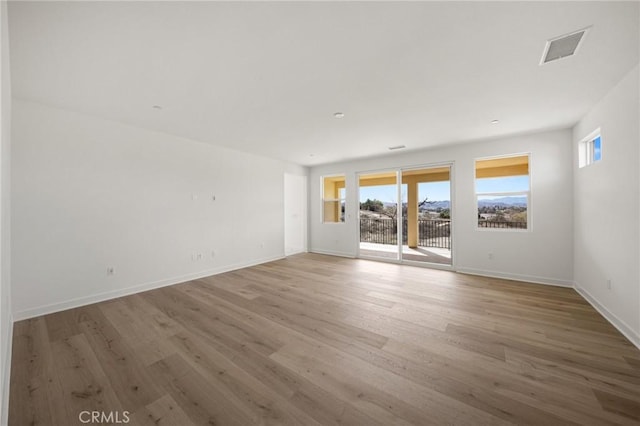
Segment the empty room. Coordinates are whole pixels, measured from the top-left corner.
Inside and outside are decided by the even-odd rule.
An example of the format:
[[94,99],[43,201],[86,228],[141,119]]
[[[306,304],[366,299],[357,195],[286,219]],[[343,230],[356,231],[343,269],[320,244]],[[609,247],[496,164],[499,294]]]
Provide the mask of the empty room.
[[112,424],[151,425],[640,425],[640,1],[495,2],[159,1],[1,1],[0,286],[0,426]]

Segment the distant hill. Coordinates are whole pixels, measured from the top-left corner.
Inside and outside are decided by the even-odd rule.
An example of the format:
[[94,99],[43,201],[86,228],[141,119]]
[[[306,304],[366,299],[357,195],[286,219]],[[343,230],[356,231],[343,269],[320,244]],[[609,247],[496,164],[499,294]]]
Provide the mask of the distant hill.
[[422,206],[421,205],[420,210],[436,210],[441,209],[441,210],[450,208],[450,201],[446,200],[442,200],[444,201],[429,201]]
[[[527,197],[517,197],[509,196],[507,197],[501,197],[489,200],[479,200],[479,207],[506,206],[527,207]],[[440,201],[430,201],[420,207],[420,211],[430,211],[450,209],[450,200],[442,200]],[[382,204],[386,207],[393,207],[397,204],[386,202]]]
[[494,206],[508,206],[527,207],[527,197],[501,197],[489,200],[479,200],[479,207]]
[[[442,201],[430,201],[419,208],[421,211],[426,210],[450,209],[450,201],[446,200]],[[394,207],[397,205],[394,203],[385,202],[383,204],[385,208],[390,207]],[[407,205],[404,202],[403,205]]]
[[[419,208],[421,211],[428,210],[441,210],[450,208],[450,201],[446,200],[441,201],[430,201]],[[396,206],[396,203],[384,202],[383,204],[385,208],[392,208]],[[407,205],[404,202],[403,205]]]
[[[527,197],[509,196],[507,197],[501,197],[489,200],[479,200],[479,207],[502,206],[506,206],[527,207]],[[450,209],[450,200],[443,200],[441,201],[431,201],[420,207],[420,210],[439,210]]]

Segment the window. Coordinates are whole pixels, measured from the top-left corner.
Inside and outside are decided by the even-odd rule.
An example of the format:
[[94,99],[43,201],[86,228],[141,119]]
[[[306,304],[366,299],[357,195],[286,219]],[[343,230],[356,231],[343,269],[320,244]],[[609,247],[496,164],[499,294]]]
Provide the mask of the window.
[[529,154],[475,160],[476,188],[476,197],[478,228],[507,229],[516,229],[525,230],[529,228],[530,185],[529,178]]
[[602,158],[602,141],[599,128],[580,142],[579,149],[579,167],[581,168],[592,164],[601,160]]
[[323,197],[323,223],[340,223],[345,221],[345,200],[346,196],[345,183],[345,175],[337,175],[335,176],[328,176],[322,178],[323,187],[322,191]]

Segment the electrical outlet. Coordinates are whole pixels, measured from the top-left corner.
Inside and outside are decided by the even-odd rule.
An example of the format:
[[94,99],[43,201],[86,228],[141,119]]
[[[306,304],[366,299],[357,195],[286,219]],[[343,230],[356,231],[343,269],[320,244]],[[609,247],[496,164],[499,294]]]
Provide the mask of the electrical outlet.
[[201,253],[197,253],[196,258],[196,260],[202,260],[203,256],[203,254]]
[[611,279],[607,279],[606,283],[607,289],[611,290],[612,288],[612,281]]
[[109,268],[108,266],[106,272],[107,276],[113,276],[115,273],[115,268],[110,266]]

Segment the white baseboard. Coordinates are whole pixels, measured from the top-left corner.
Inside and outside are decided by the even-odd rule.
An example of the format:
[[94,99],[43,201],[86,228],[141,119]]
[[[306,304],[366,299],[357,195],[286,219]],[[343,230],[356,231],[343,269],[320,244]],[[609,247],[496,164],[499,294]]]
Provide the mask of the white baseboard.
[[10,388],[11,363],[12,353],[13,329],[13,318],[9,315],[8,341],[6,347],[6,351],[4,359],[4,365],[1,366],[2,370],[2,382],[0,386],[2,386],[2,395],[0,403],[1,404],[0,417],[0,425],[8,425],[8,419],[9,406]]
[[490,271],[471,268],[457,268],[457,272],[465,274],[482,276],[494,278],[498,278],[525,282],[563,287],[573,288],[574,284],[571,280],[563,280],[551,278],[520,274],[507,273],[496,271]]
[[622,320],[610,311],[603,305],[585,289],[580,287],[576,282],[573,288],[586,300],[606,319],[619,331],[639,349],[640,349],[640,334],[634,330]]
[[79,307],[112,299],[181,283],[202,278],[209,276],[244,268],[282,259],[283,255],[257,259],[251,261],[238,263],[219,267],[181,276],[138,285],[88,296],[80,297],[66,301],[24,310],[14,313],[14,321],[18,321],[65,310]]
[[[424,266],[429,268],[447,270],[464,274],[474,275],[532,283],[556,286],[560,287],[573,288],[575,284],[570,280],[563,280],[551,278],[528,275],[507,273],[496,271],[492,271],[469,268],[457,268],[447,265],[442,266],[433,264],[426,265],[422,265],[415,263],[406,263],[410,266]],[[335,256],[350,258],[356,258],[357,256],[351,253],[337,252],[311,248],[309,252],[314,253]],[[387,260],[383,258],[363,257],[363,259],[394,263],[398,263],[397,261]]]
[[356,257],[353,253],[349,253],[332,251],[317,249],[312,249],[314,248],[308,250],[310,251],[308,252],[313,253],[327,255],[342,257],[351,258],[356,258]]

